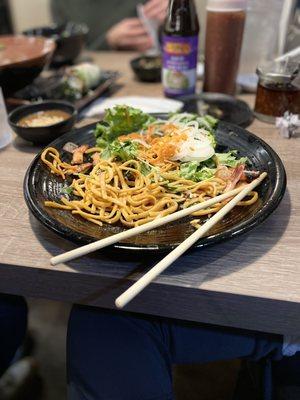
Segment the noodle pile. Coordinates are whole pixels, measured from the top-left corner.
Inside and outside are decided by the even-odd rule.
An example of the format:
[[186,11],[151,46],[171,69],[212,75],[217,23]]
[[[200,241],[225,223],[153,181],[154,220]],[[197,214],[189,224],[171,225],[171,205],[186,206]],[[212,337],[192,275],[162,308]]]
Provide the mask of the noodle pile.
[[[101,149],[97,148],[92,148],[85,150],[85,155],[100,152],[100,156],[94,164],[88,163],[80,165],[75,165],[62,161],[59,152],[53,147],[46,148],[41,156],[42,161],[48,166],[52,173],[61,176],[64,180],[68,176],[72,176],[72,197],[63,194],[59,202],[45,201],[45,206],[68,210],[95,224],[102,225],[103,223],[112,224],[120,223],[127,227],[134,227],[175,212],[180,208],[185,208],[195,203],[202,202],[225,192],[227,181],[216,176],[200,182],[184,179],[180,175],[179,167],[180,163],[172,161],[165,161],[163,156],[153,158],[153,151],[159,152],[163,151],[157,145],[145,151],[148,160],[159,160],[159,168],[154,168],[146,175],[141,172],[145,161],[133,159],[125,162],[101,158]],[[228,200],[217,204],[212,207],[192,214],[196,216],[209,215],[218,211]],[[258,197],[257,192],[251,192],[247,200],[240,202],[239,206],[248,206],[254,203]],[[194,226],[198,226],[198,221],[193,221]],[[171,146],[169,152],[173,151]]]

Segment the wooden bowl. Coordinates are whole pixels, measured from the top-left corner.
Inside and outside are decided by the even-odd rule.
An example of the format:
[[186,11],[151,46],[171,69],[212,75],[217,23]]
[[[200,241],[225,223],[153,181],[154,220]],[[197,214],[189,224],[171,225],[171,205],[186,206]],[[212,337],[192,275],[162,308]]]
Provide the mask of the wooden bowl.
[[0,84],[5,96],[9,95],[31,83],[41,72],[46,64],[50,61],[51,56],[55,49],[55,41],[41,37],[28,37],[21,35],[6,35],[4,36],[0,36]]

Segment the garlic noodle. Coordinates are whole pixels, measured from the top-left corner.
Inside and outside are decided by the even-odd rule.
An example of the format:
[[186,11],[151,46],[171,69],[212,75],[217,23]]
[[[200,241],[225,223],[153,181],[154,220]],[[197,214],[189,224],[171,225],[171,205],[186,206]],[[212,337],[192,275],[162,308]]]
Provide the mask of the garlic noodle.
[[[229,167],[221,163],[224,157],[217,154],[204,135],[196,137],[197,141],[192,138],[191,127],[199,132],[199,127],[196,120],[182,126],[174,117],[167,122],[156,121],[139,130],[119,135],[105,147],[97,141],[96,146],[91,148],[85,145],[75,147],[69,152],[73,155],[70,159],[53,147],[46,148],[41,155],[41,159],[51,172],[68,184],[67,192],[63,192],[59,201],[45,201],[45,206],[67,210],[97,225],[118,223],[128,227],[137,226],[167,215],[196,203],[205,201],[233,188],[247,183],[243,164],[236,162],[236,167]],[[199,217],[217,212],[228,200],[228,199],[207,209],[194,213],[193,216]],[[257,200],[258,196],[257,192],[251,192],[247,199],[239,203],[240,206],[249,206]],[[194,160],[196,152],[205,160]],[[233,155],[229,155],[226,162],[232,162]],[[192,224],[197,227],[199,221],[195,220]],[[206,180],[204,174],[209,174]]]

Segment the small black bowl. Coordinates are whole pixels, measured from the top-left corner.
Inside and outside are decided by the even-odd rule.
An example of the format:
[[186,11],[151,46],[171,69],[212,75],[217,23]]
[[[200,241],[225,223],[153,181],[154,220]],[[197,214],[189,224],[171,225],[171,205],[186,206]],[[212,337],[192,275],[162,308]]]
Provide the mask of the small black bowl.
[[[8,122],[15,133],[24,139],[35,144],[45,144],[49,143],[72,129],[76,121],[77,116],[77,112],[74,106],[70,103],[62,101],[42,101],[44,102],[39,102],[28,105],[21,106],[12,111],[8,116]],[[42,127],[23,127],[18,125],[18,122],[21,118],[33,113],[52,109],[65,111],[66,113],[71,114],[69,118],[53,125]]]
[[65,64],[72,64],[75,60],[80,54],[83,49],[85,42],[86,37],[89,31],[89,30],[86,24],[80,23],[68,22],[68,23],[61,25],[46,26],[29,29],[23,32],[24,35],[29,36],[41,36],[53,39],[56,44],[56,49],[53,55],[51,62],[51,66],[58,67]]
[[[160,82],[161,80],[161,66],[151,66],[151,63],[155,63],[156,60],[161,60],[161,56],[148,56],[142,55],[130,61],[130,64],[138,79],[145,82]],[[149,67],[145,67],[148,63]]]

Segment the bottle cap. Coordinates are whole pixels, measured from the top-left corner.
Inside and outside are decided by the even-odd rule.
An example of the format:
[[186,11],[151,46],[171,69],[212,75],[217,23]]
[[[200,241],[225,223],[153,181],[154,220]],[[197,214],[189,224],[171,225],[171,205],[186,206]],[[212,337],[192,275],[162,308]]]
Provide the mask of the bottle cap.
[[247,0],[208,0],[207,5],[207,10],[210,11],[235,11],[246,10],[247,6]]

